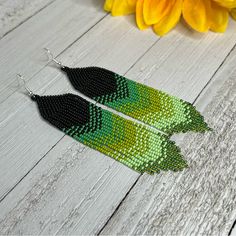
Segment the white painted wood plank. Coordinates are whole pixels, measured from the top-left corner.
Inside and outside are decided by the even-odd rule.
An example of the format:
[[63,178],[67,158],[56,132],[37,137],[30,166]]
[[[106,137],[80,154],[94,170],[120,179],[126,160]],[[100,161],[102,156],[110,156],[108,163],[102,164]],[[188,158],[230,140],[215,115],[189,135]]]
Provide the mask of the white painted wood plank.
[[232,236],[236,236],[236,227],[234,227],[230,235]]
[[1,38],[10,31],[35,14],[42,9],[47,6],[55,0],[4,0],[0,0],[0,38]]
[[184,154],[190,165],[189,169],[181,173],[172,173],[164,174],[154,177],[143,175],[124,201],[101,233],[103,235],[112,234],[133,235],[228,235],[229,232],[236,218],[236,191],[235,187],[236,173],[235,174],[236,162],[235,158],[236,152],[236,144],[235,146],[236,134],[235,126],[236,118],[236,72],[235,68],[236,62],[236,50],[234,50],[222,68],[212,80],[200,97],[197,106],[204,114],[214,129],[214,133],[201,135],[191,134],[185,135],[181,145]]
[[[86,163],[83,167],[75,163],[76,172],[61,171],[59,184],[55,183],[57,189],[43,188],[50,185],[49,181],[54,178],[50,168],[63,169],[63,163],[58,161],[64,154],[69,156],[72,163],[72,155],[66,153],[65,147],[73,147],[70,151],[75,152],[82,146],[65,136],[57,145],[25,178],[0,204],[0,212],[2,212],[0,227],[0,231],[10,233],[21,233],[30,234],[34,232],[47,234],[51,233],[68,234],[93,234],[98,233],[133,183],[137,179],[138,175],[122,165],[94,151],[85,148],[80,155]],[[223,36],[210,33],[197,40],[194,36],[186,37],[183,33],[190,34],[183,29],[174,32],[167,37],[163,38],[133,67],[129,70],[130,67],[154,41],[152,33],[141,33],[126,21],[118,18],[114,19],[106,18],[102,23],[98,25],[58,58],[67,65],[103,65],[120,73],[124,73],[129,69],[128,76],[145,83],[167,90],[193,101],[220,65],[235,43],[235,34],[233,27]],[[31,128],[31,141],[30,146],[25,146],[25,141],[29,136],[25,130],[17,131],[15,138],[23,149],[36,150],[34,158],[39,160],[43,153],[50,149],[41,143],[36,142],[38,133],[45,135],[42,141],[52,146],[62,137],[61,133],[46,125],[36,116],[31,115],[37,113],[35,108],[27,99],[16,93],[6,100],[8,105],[4,107],[7,111],[3,116],[4,132],[6,133],[13,119],[9,114],[14,114],[17,123],[13,126],[18,127],[21,119],[20,114],[24,114],[25,124],[33,123],[38,130]],[[48,94],[65,92],[71,89],[63,75],[53,68],[45,68],[30,81],[29,86],[40,93],[44,91]],[[85,183],[87,188],[76,186],[78,179],[84,180],[86,170],[90,181]],[[21,162],[24,156],[16,157],[11,154],[8,159],[12,159],[16,162]],[[184,48],[181,55],[184,59],[175,61],[180,52],[174,48]],[[164,77],[166,70],[173,74],[172,80]],[[192,86],[195,86],[195,95],[188,93]],[[43,193],[45,197],[36,198],[38,192]],[[23,105],[13,113],[17,106],[16,101]],[[47,164],[51,157],[56,157],[52,161],[52,166]],[[29,157],[23,161],[23,166],[29,162]],[[227,41],[223,51],[220,45]],[[185,88],[179,86],[180,82],[186,84]],[[13,165],[11,172],[18,173]],[[98,186],[94,195],[93,185]],[[81,201],[77,201],[76,197],[81,195]],[[4,147],[8,148],[11,146],[9,142]],[[154,76],[158,80],[158,84],[153,80]],[[68,177],[73,184],[69,186]],[[71,192],[72,185],[77,188]],[[36,220],[32,222],[33,216],[37,216]],[[206,67],[206,61],[212,62]],[[42,184],[37,184],[42,177]],[[190,79],[186,77],[186,70]],[[201,82],[197,75],[201,75]],[[39,189],[33,187],[39,185]],[[51,193],[53,197],[47,197]],[[4,110],[1,106],[0,111]],[[52,218],[48,217],[53,214]]]
[[4,101],[9,96],[16,90],[16,86],[15,77],[16,73],[22,73],[29,79],[47,64],[43,53],[42,48],[50,46],[56,55],[60,54],[63,50],[75,41],[89,29],[107,14],[102,9],[100,4],[96,4],[93,0],[85,1],[84,0],[72,1],[57,0],[51,4],[46,8],[30,19],[0,40],[0,52],[1,56],[0,61],[1,68],[0,77],[0,81],[1,85],[0,90],[0,102]]
[[[106,158],[90,149],[84,148],[84,146],[70,140],[70,138],[65,138],[61,145],[56,146],[40,164],[41,169],[31,172],[28,179],[20,186],[19,194],[22,201],[18,203],[13,195],[9,196],[14,206],[1,223],[1,234],[27,234],[25,233],[46,235],[51,234],[68,234],[78,223],[82,232],[87,232],[88,228],[92,231],[96,231],[99,223],[104,224],[104,219],[100,216],[107,212],[111,212],[115,210],[110,208],[110,204],[104,205],[104,201],[119,201],[119,193],[116,197],[115,193],[119,187],[119,192],[124,195],[128,190],[128,186],[123,185],[122,181],[117,185],[113,185],[114,173],[126,174],[132,171],[123,169],[115,162],[109,166]],[[83,223],[84,215],[91,219],[97,219],[92,223]],[[1,216],[5,214],[8,207],[4,202],[2,203]],[[134,181],[135,176],[131,175],[126,181]],[[96,168],[96,166],[103,166],[106,168],[100,169]],[[96,212],[90,210],[96,206]],[[93,161],[88,163],[88,158]],[[76,222],[71,220],[76,218]],[[24,222],[27,220],[30,224]],[[111,166],[113,171],[110,171]],[[29,188],[32,191],[28,192]]]

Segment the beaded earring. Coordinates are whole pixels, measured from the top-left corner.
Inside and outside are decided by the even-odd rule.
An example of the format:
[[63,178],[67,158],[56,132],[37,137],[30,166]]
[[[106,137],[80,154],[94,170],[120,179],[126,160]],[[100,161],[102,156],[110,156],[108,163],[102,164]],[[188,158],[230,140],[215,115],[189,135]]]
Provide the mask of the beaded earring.
[[[135,171],[142,173],[146,172],[150,174],[158,173],[162,170],[180,171],[187,167],[187,163],[182,157],[180,150],[166,135],[161,134],[154,130],[141,124],[123,118],[99,107],[88,101],[76,95],[70,94],[47,96],[41,96],[34,94],[25,84],[25,88],[32,100],[36,102],[41,116],[48,122],[76,140],[124,164]],[[24,80],[22,76],[18,75],[20,79]]]
[[176,133],[191,131],[200,132],[210,131],[211,130],[205,122],[203,117],[192,104],[166,93],[128,79],[111,71],[98,67],[70,68],[63,65],[55,59],[49,49],[46,48],[48,55],[55,63],[59,65],[62,71],[66,73],[73,87],[80,92],[90,98],[104,105],[135,119],[143,122],[155,128],[169,136]]

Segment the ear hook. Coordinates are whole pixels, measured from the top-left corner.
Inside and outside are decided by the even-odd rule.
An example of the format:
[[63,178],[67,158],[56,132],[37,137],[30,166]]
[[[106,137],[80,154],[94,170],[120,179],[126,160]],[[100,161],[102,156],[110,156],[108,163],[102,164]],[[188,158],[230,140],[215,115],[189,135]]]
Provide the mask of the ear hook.
[[26,82],[24,78],[21,74],[17,74],[17,78],[22,80],[23,81],[25,90],[29,93],[28,94],[31,98],[35,96],[35,94],[27,87]]
[[62,63],[55,59],[55,58],[52,53],[49,49],[50,48],[44,48],[45,52],[46,51],[49,61],[52,61],[61,67],[64,68],[64,65],[63,67]]

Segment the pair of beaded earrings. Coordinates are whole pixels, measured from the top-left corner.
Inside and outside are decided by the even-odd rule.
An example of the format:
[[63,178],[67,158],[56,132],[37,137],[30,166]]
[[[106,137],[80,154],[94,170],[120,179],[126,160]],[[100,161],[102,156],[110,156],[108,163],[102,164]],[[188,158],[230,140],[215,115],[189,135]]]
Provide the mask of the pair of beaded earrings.
[[178,98],[147,86],[130,80],[111,71],[101,68],[96,67],[76,68],[70,68],[63,65],[54,58],[50,51],[46,49],[51,58],[67,76],[73,87],[78,91],[97,102],[142,122],[142,124],[126,119],[107,110],[103,109],[84,99],[79,96],[73,94],[69,94],[48,96],[40,96],[35,94],[26,87],[32,100],[38,104],[39,111],[42,117],[50,123],[78,141],[106,155],[111,157],[136,171],[142,173],[146,172],[150,174],[158,173],[162,170],[180,171],[187,167],[187,163],[183,158],[178,147],[169,139],[172,134],[177,133],[190,131],[203,132],[211,130],[205,122],[203,116],[189,103]]

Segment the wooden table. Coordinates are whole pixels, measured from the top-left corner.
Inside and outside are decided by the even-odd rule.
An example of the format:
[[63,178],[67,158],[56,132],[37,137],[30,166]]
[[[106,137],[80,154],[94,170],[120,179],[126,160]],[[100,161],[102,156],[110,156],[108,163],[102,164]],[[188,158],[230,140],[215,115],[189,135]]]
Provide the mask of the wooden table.
[[[113,18],[102,10],[103,1],[93,0],[0,0],[0,131],[0,234],[38,234],[43,235],[54,234],[73,235],[116,234],[185,235],[236,235],[234,225],[236,218],[236,59],[236,23],[231,22],[226,34],[221,35],[213,33],[200,34],[180,25],[164,38],[159,38],[150,30],[142,32],[136,28],[133,16]],[[202,135],[196,134],[178,135],[173,137],[181,147],[190,168],[178,173],[164,172],[156,176],[140,175],[133,171],[96,151],[82,145],[50,126],[40,118],[36,105],[24,93],[23,88],[19,89],[16,74],[20,73],[24,75],[30,88],[38,94],[59,94],[71,91],[75,93],[64,74],[54,67],[49,65],[43,49],[48,46],[62,63],[71,67],[95,65],[108,68],[135,80],[170,93],[195,104],[199,110],[203,112],[210,125],[214,128],[214,132]]]

